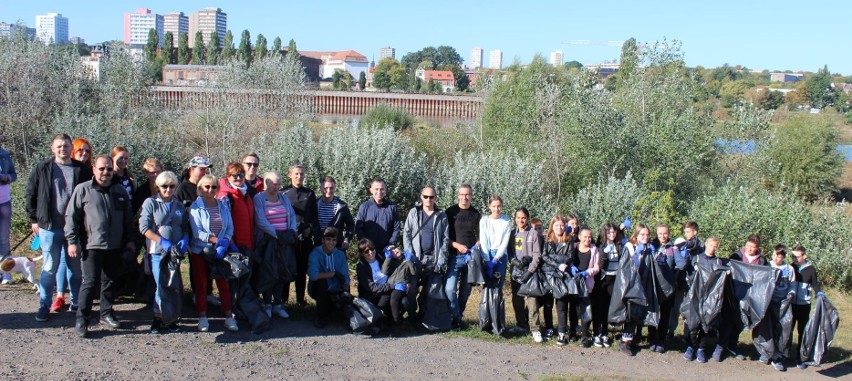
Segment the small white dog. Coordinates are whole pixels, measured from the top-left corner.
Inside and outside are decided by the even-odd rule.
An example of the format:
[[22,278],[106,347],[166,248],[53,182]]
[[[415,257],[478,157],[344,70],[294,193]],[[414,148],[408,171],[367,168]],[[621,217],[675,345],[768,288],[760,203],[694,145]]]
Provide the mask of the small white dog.
[[11,273],[19,273],[23,274],[27,281],[33,284],[33,288],[38,293],[39,287],[35,280],[35,260],[41,259],[41,256],[33,259],[25,257],[9,257],[0,264],[0,270],[2,270],[3,284],[11,283]]

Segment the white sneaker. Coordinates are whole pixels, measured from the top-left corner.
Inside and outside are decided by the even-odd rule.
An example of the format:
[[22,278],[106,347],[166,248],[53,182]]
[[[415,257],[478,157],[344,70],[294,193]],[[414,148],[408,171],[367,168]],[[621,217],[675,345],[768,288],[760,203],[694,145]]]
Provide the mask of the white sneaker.
[[12,278],[11,273],[5,272],[2,275],[2,281],[0,281],[0,284],[4,285],[13,283],[12,282]]
[[539,343],[543,342],[543,340],[542,335],[540,331],[533,331],[532,334],[534,342]]
[[224,325],[227,330],[233,332],[237,332],[239,329],[236,319],[232,317],[231,317],[224,319]]
[[273,306],[271,305],[266,305],[265,308],[266,315],[271,319],[272,317]]
[[221,306],[221,303],[219,299],[212,295],[208,295],[207,297],[207,301],[208,305],[216,306],[217,307]]
[[283,307],[283,306],[279,304],[280,305],[274,305],[272,308],[272,314],[273,314],[278,317],[285,319],[289,318],[289,315]]
[[209,322],[207,317],[200,317],[198,320],[198,328],[200,332],[208,332],[209,330]]

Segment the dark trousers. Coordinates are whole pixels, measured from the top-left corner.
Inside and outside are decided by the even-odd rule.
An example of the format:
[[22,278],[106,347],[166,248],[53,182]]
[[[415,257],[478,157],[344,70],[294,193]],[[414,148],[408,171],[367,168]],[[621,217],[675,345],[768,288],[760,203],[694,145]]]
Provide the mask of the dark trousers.
[[615,278],[614,276],[605,276],[596,283],[592,293],[593,335],[608,335],[608,317],[609,309]]
[[[578,323],[578,316],[577,309],[580,304],[575,295],[568,295],[568,296],[561,298],[555,300],[558,326],[558,332],[565,333],[576,334]],[[582,323],[582,333],[583,337],[588,337],[591,321]]]
[[740,333],[744,330],[744,325],[739,317],[735,312],[733,308],[725,304],[723,304],[718,332],[719,336],[717,345],[721,346],[726,349],[736,350],[736,349]]
[[658,327],[648,326],[648,339],[651,344],[664,344],[668,331],[670,318],[674,301],[674,294],[671,297],[661,302],[659,306],[660,310],[660,318]]
[[[307,280],[307,276],[308,258],[310,253],[314,247],[313,242],[310,238],[301,241],[297,241],[294,247],[294,252],[296,260],[296,277],[294,282],[296,287],[296,299],[297,303],[301,303],[305,301],[305,295]],[[284,284],[282,292],[283,296],[283,300],[282,303],[286,303],[289,298],[290,292],[290,282]]]
[[113,303],[115,295],[114,279],[121,277],[122,265],[121,250],[105,250],[91,249],[82,251],[81,267],[82,271],[82,280],[79,298],[79,307],[76,317],[78,322],[88,324],[91,315],[94,297],[93,292],[100,283],[100,316],[103,318],[113,313]]
[[522,285],[514,280],[511,280],[511,289],[512,295],[511,300],[517,323],[517,326],[527,331],[531,329],[530,328],[528,320],[529,312],[526,305],[524,296],[518,296],[517,294],[521,286]]
[[695,328],[690,331],[685,335],[688,341],[688,345],[692,347],[696,350],[702,349],[709,350],[713,349],[709,347],[712,342],[712,336],[706,332],[699,326]]
[[333,293],[328,291],[328,284],[326,279],[322,279],[311,282],[311,296],[315,299],[317,308],[317,316],[318,320],[325,322],[331,319],[338,312],[338,306],[337,306],[341,293],[337,292]]
[[[796,330],[798,339],[797,342],[795,355],[799,357],[801,362],[807,359],[801,359],[801,347],[802,337],[805,327],[809,320],[811,305],[809,304],[804,305],[792,304],[792,310],[793,320],[791,328]],[[792,343],[792,331],[791,334],[791,338],[790,343]]]
[[380,295],[380,296],[370,301],[385,312],[386,316],[391,316],[393,323],[402,323],[402,315],[406,312],[403,300],[407,294],[397,290],[393,290],[392,292]]

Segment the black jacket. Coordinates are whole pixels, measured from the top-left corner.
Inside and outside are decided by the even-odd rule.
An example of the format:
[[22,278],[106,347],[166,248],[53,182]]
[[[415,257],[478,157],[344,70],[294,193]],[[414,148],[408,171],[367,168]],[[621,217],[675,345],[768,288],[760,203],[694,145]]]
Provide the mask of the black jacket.
[[302,237],[303,241],[311,241],[315,245],[320,245],[322,241],[321,237],[323,233],[319,229],[317,198],[313,190],[304,186],[296,188],[291,185],[284,188],[282,191],[288,198],[297,216],[297,234],[301,234],[306,227],[311,229],[310,236]]
[[[351,243],[354,231],[354,227],[355,225],[354,220],[348,205],[341,199],[337,198],[338,203],[338,207],[328,225],[330,227],[335,227],[338,231],[338,236],[337,245],[339,249],[343,243],[344,239]],[[317,202],[317,206],[322,200],[321,196]],[[319,214],[317,211],[317,217]]]
[[[363,259],[363,256],[359,261],[356,267],[356,275],[358,283],[358,296],[375,303],[382,294],[388,294],[393,291],[394,285],[389,281],[381,285],[374,281],[370,264]],[[380,265],[380,269],[383,261],[382,256],[377,254],[375,259]],[[385,274],[389,276],[391,274]]]
[[[30,223],[37,223],[40,228],[47,230],[52,229],[51,222],[50,209],[49,205],[55,201],[51,198],[52,174],[52,164],[55,158],[49,158],[36,164],[29,176],[25,196],[25,209]],[[70,164],[73,168],[73,182],[71,190],[79,184],[92,178],[92,172],[91,167],[87,167],[80,162],[72,159]]]

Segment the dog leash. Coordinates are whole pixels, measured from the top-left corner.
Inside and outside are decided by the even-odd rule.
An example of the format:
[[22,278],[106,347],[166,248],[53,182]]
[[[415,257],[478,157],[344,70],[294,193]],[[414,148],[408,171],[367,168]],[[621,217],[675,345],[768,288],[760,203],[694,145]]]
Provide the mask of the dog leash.
[[26,236],[11,249],[11,251],[14,251],[30,237],[33,233],[31,230]]

